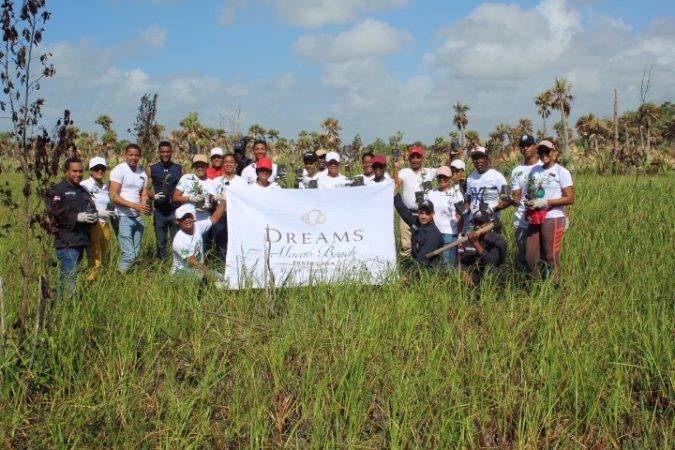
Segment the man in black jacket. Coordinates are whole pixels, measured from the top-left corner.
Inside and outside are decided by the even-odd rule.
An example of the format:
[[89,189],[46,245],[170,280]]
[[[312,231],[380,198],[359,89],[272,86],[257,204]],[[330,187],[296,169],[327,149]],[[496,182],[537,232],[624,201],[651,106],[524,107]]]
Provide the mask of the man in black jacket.
[[82,162],[76,158],[70,158],[65,161],[64,170],[64,179],[47,192],[47,205],[55,236],[56,255],[60,263],[60,271],[58,291],[59,298],[73,294],[78,266],[86,249],[90,244],[90,228],[98,219],[96,208],[87,190],[80,186],[83,173]]
[[402,199],[400,194],[397,193],[394,198],[394,205],[401,218],[411,229],[411,254],[414,260],[422,267],[434,267],[440,265],[441,259],[438,255],[430,259],[426,257],[427,254],[443,246],[443,237],[433,221],[434,213],[434,208],[433,203],[425,200],[418,205],[417,214],[413,214],[411,210],[407,208]]
[[460,249],[463,279],[471,286],[479,285],[481,281],[486,274],[491,274],[496,277],[499,283],[502,277],[507,255],[507,243],[502,234],[498,232],[499,225],[496,217],[492,211],[480,210],[473,214],[472,223],[478,228],[492,222],[496,222],[497,226],[490,232],[472,238],[467,245]]

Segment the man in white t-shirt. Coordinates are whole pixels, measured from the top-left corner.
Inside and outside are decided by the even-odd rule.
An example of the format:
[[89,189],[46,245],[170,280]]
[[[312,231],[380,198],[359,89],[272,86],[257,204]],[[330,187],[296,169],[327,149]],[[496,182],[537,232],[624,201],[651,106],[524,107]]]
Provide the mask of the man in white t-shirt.
[[[392,174],[401,181],[402,187],[402,200],[406,207],[415,215],[418,208],[418,202],[423,199],[425,192],[429,192],[437,171],[433,168],[424,168],[424,149],[419,146],[411,146],[408,151],[409,168],[404,168]],[[404,221],[400,220],[399,227],[401,242],[401,256],[410,256],[411,252],[411,232],[410,228]],[[398,170],[398,161],[394,167]]]
[[118,271],[124,274],[136,260],[140,252],[142,238],[144,231],[144,223],[140,214],[149,215],[151,211],[148,205],[147,173],[139,166],[140,154],[140,147],[136,144],[128,144],[124,152],[125,162],[118,165],[110,172],[110,180],[109,191],[112,202],[116,205],[115,212],[119,218],[117,235],[120,248],[120,257],[118,265]]
[[512,170],[511,175],[511,192],[512,204],[517,207],[514,220],[517,255],[516,260],[519,267],[523,271],[527,270],[526,251],[526,245],[528,226],[525,203],[529,176],[533,168],[542,164],[537,154],[535,137],[531,135],[527,134],[520,137],[519,145],[520,151],[523,158],[523,163]]
[[[268,147],[266,141],[258,138],[254,143],[253,148],[253,153],[255,161],[242,170],[241,177],[249,184],[253,184],[256,182],[257,176],[256,170],[259,159],[267,158],[268,152]],[[275,182],[278,174],[278,166],[274,162],[272,165],[272,172],[269,181],[271,182]]]
[[318,179],[318,188],[323,189],[340,188],[349,186],[350,183],[348,178],[339,173],[340,167],[340,155],[336,152],[331,151],[326,154],[326,165],[327,171],[326,175]]
[[98,218],[98,222],[90,227],[90,246],[88,249],[88,258],[89,272],[87,278],[88,281],[94,281],[101,269],[107,253],[111,236],[111,232],[108,220],[115,218],[115,211],[108,209],[110,201],[109,192],[109,188],[104,179],[107,168],[107,163],[105,159],[101,157],[94,157],[89,162],[89,167],[90,177],[79,184],[88,191],[94,202],[97,212]]
[[496,213],[496,217],[499,218],[499,211],[511,205],[510,200],[505,201],[500,198],[506,192],[507,182],[504,176],[496,170],[491,168],[491,162],[486,148],[479,146],[473,149],[470,154],[473,163],[476,170],[470,174],[467,180],[467,194],[469,202],[468,206],[470,211],[469,221],[475,213],[483,207],[487,207]]
[[196,211],[193,205],[188,202],[177,209],[175,214],[179,229],[175,236],[172,244],[173,258],[170,274],[174,276],[191,277],[198,279],[205,277],[214,283],[223,283],[222,276],[208,269],[205,264],[204,234],[208,232],[214,224],[221,220],[226,208],[226,202],[219,195],[215,200],[218,204],[213,214],[209,218],[199,221],[195,220]]

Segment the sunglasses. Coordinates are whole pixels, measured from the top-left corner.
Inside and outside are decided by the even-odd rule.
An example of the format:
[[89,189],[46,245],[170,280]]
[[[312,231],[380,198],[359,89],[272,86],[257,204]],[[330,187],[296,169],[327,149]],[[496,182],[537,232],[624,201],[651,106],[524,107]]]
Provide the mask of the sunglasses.
[[331,166],[335,166],[339,165],[339,162],[332,160],[327,162],[327,165]]
[[375,169],[384,169],[385,167],[385,165],[378,163],[374,163],[373,165],[372,163],[372,168]]
[[537,149],[537,154],[540,155],[547,155],[551,153],[552,151],[552,149],[544,147],[541,147]]
[[106,171],[106,167],[102,166],[96,166],[92,168],[89,170],[96,172],[102,171]]

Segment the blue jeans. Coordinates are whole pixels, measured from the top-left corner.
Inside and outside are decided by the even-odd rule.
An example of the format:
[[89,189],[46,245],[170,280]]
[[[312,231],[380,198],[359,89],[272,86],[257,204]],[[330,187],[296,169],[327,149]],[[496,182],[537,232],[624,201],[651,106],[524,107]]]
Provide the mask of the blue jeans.
[[57,298],[72,296],[74,293],[76,285],[76,278],[79,264],[82,259],[86,247],[71,247],[67,248],[56,249],[56,255],[60,263],[59,283],[57,287]]
[[120,257],[118,265],[118,269],[121,273],[125,273],[136,260],[140,254],[141,244],[144,228],[143,219],[139,216],[135,217],[119,216],[118,242],[120,249]]
[[155,208],[153,216],[153,223],[156,240],[157,254],[158,258],[165,260],[171,252],[167,252],[167,247],[173,239],[178,229],[177,223],[175,217],[175,211],[173,210],[166,212],[161,211]]
[[[457,248],[453,248],[442,253],[443,262],[446,267],[450,267],[454,266],[454,262],[456,258],[457,252]],[[458,239],[458,234],[442,234],[444,245],[450,244]]]

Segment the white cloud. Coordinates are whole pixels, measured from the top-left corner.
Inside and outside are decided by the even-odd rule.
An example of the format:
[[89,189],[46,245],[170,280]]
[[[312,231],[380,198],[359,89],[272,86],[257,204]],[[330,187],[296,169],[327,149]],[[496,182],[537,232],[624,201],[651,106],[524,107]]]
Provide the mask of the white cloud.
[[142,33],[139,37],[136,42],[139,45],[146,45],[157,48],[163,47],[165,43],[167,32],[166,34],[166,30],[156,25],[154,25]]
[[393,54],[413,41],[412,36],[409,31],[396,29],[388,24],[374,19],[367,19],[355,25],[352,29],[343,32],[334,37],[326,34],[315,34],[301,36],[294,45],[295,52],[310,59],[317,61],[345,61],[360,58]]
[[354,19],[361,13],[401,7],[407,4],[409,0],[263,0],[267,3],[273,4],[280,15],[287,21],[293,24],[309,28],[315,28],[330,24],[341,24]]
[[451,68],[457,75],[464,76],[497,77],[509,77],[514,76],[529,77],[534,69],[544,67],[557,59],[568,47],[573,35],[580,28],[579,17],[575,12],[567,8],[563,0],[545,0],[532,10],[522,10],[517,4],[484,4],[476,8],[468,18],[458,21],[441,32],[443,42],[431,61],[439,67]]

